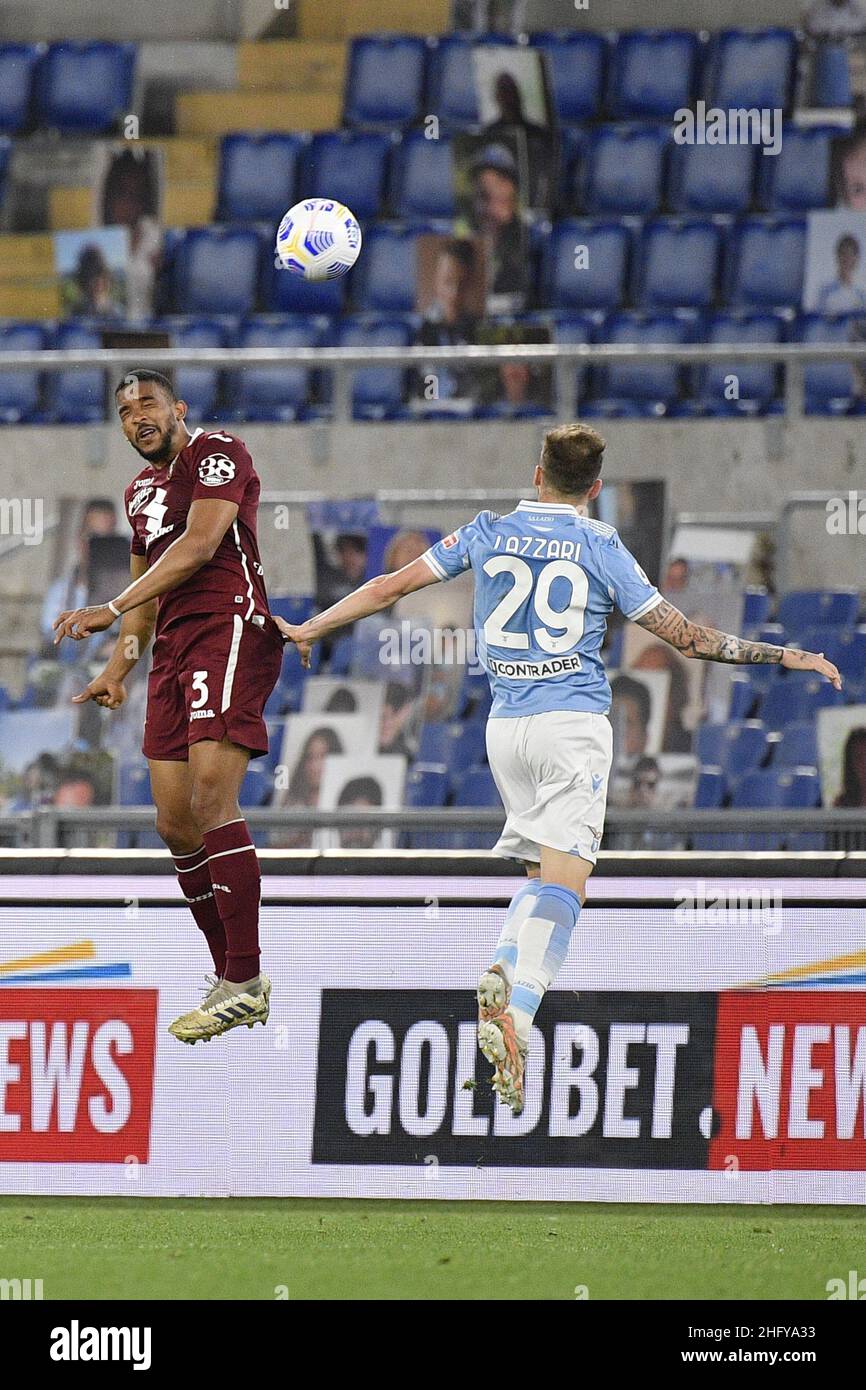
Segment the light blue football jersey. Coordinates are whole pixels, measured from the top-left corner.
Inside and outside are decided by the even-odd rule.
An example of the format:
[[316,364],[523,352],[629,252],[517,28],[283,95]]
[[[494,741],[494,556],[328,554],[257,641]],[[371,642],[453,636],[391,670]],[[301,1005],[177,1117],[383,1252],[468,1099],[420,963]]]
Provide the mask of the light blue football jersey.
[[451,579],[471,568],[475,578],[474,620],[479,658],[489,675],[493,698],[491,717],[515,717],[555,710],[608,712],[612,695],[600,655],[608,616],[617,605],[629,619],[637,619],[657,605],[663,598],[610,525],[582,516],[572,505],[523,501],[505,517],[487,510],[428,550],[423,557],[439,579]]

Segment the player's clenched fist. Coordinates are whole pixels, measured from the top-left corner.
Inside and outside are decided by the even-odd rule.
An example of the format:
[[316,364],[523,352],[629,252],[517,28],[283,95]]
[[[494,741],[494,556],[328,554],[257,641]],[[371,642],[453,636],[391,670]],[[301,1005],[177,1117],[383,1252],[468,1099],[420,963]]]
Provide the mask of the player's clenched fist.
[[79,694],[72,697],[72,703],[85,703],[92,700],[101,706],[112,710],[119,708],[126,698],[126,689],[121,682],[113,680],[101,676],[96,678]]
[[286,622],[281,617],[275,617],[274,620],[281,634],[285,640],[293,642],[298,649],[303,667],[310,668],[310,655],[313,643],[305,634],[305,624],[299,625],[293,625]]
[[54,622],[53,627],[57,634],[54,640],[54,645],[58,644],[65,635],[80,642],[94,633],[106,630],[117,620],[117,614],[107,605],[95,605],[62,612]]

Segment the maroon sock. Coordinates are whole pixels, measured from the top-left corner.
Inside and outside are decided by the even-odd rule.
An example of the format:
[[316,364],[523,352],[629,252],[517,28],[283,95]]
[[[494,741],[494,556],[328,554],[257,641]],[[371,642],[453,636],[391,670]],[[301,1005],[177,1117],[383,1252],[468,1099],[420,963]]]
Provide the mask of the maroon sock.
[[222,977],[225,971],[226,951],[226,934],[212,887],[206,849],[204,845],[190,855],[172,856],[179,883],[195,921],[204,935],[209,948],[217,975]]
[[258,922],[261,881],[258,859],[245,820],[239,819],[211,829],[204,836],[210,874],[216,901],[225,931],[227,944],[225,978],[233,982],[249,980],[259,974],[259,947]]

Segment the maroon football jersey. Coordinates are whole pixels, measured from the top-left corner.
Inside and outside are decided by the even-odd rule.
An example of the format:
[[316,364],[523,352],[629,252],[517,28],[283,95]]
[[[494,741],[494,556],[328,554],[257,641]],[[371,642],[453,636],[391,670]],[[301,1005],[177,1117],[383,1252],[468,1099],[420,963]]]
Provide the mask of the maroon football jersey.
[[225,499],[237,503],[239,511],[211,560],[178,586],[160,595],[157,629],[186,616],[225,612],[238,613],[249,621],[270,614],[257,541],[256,518],[261,485],[243,441],[219,431],[206,432],[199,427],[169,466],[146,465],[126,490],[124,499],[127,516],[134,535],[130,546],[134,554],[146,555],[150,569],[184,532],[191,503],[199,499]]

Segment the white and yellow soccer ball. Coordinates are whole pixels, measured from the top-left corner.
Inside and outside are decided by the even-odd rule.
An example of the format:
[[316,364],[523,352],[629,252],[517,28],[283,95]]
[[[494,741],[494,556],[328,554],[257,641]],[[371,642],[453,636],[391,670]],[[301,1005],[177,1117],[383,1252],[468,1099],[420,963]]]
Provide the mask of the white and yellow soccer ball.
[[346,206],[330,199],[310,198],[295,205],[284,215],[277,231],[276,252],[279,265],[311,282],[332,279],[343,275],[353,266],[361,250],[362,238],[358,221]]

